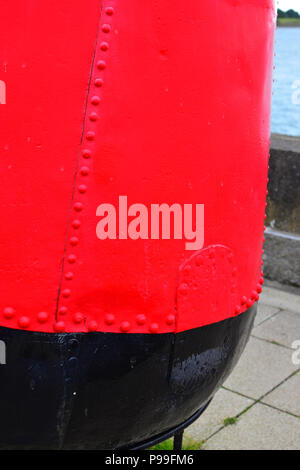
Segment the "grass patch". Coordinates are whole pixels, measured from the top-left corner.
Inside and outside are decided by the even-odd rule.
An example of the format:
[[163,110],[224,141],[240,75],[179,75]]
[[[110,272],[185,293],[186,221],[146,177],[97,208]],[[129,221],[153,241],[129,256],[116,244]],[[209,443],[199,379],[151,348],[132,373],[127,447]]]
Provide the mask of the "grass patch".
[[271,344],[279,346],[281,346],[281,344],[274,340],[269,341],[271,342]]
[[[202,446],[202,442],[200,442],[196,441],[189,437],[184,437],[183,442],[182,450],[200,450]],[[173,450],[173,439],[171,438],[158,444],[149,449],[150,450],[158,450],[156,451],[163,450]]]
[[173,439],[169,439],[167,440],[162,442],[158,444],[157,444],[149,449],[150,450],[173,450]]
[[277,25],[280,26],[300,26],[300,18],[277,18]]
[[230,425],[237,424],[235,423],[239,420],[238,419],[237,417],[228,417],[223,420],[223,423],[225,427]]

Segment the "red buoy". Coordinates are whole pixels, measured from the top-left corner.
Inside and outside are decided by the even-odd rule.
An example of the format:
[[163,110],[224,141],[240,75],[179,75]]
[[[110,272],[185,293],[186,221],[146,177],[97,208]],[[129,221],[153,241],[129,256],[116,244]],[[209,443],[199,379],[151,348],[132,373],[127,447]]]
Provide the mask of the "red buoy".
[[262,284],[261,262],[267,181],[275,10],[273,0],[205,0],[201,2],[94,0],[72,3],[56,0],[52,2],[7,2],[1,7],[0,132],[1,160],[0,211],[2,219],[0,238],[0,338],[6,350],[5,364],[0,364],[0,447],[121,448],[146,441],[183,423],[208,402],[240,356],[251,329]]

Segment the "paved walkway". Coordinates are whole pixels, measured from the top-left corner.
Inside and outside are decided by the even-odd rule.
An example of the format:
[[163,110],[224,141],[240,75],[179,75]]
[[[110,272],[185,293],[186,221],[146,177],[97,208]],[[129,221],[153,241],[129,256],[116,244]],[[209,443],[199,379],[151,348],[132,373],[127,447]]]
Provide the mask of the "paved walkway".
[[300,294],[292,294],[273,287],[264,287],[253,331],[247,346],[240,360],[231,375],[217,393],[209,407],[199,419],[187,429],[186,435],[198,441],[204,441],[202,449],[300,449],[300,364],[294,364],[291,357],[295,351],[292,347],[292,343],[296,340],[300,340]]

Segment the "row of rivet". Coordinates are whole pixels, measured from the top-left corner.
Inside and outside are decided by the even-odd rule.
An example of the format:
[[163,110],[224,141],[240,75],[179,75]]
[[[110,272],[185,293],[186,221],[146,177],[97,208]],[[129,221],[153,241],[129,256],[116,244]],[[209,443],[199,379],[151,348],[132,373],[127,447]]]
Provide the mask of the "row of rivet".
[[[236,305],[234,309],[234,313],[237,314],[241,313],[243,305],[244,306],[248,308],[250,308],[255,302],[259,300],[259,295],[262,291],[262,285],[264,282],[263,276],[263,272],[261,270],[261,276],[258,283],[256,287],[251,293],[251,297],[242,296],[240,303],[240,305]],[[179,286],[178,290],[179,294],[184,296],[187,295],[189,289],[187,283],[183,283]]]
[[[265,209],[264,220],[267,220],[266,209],[268,205],[267,203],[268,189],[269,178],[267,176],[266,184],[267,182],[266,192]],[[262,270],[261,272],[261,276],[259,280],[260,290],[259,288],[258,293],[261,293],[262,291],[262,285],[264,282],[264,274]],[[266,240],[264,233],[265,233],[266,227],[264,224],[263,228],[262,247],[261,251],[263,256],[264,252],[264,248],[263,247]],[[268,173],[269,171],[269,164],[270,154],[268,154]],[[261,261],[261,266],[263,266],[264,262],[262,258]],[[269,139],[269,148],[271,143],[271,142]]]
[[[6,307],[3,311],[4,318],[9,319],[15,318],[17,312],[11,307]],[[22,328],[28,328],[30,324],[30,318],[26,316],[22,316],[18,318],[18,325]],[[41,312],[37,314],[36,321],[42,324],[49,321],[49,314],[46,312]],[[143,314],[138,314],[136,317],[136,324],[143,327],[147,322],[147,317]],[[116,323],[115,315],[107,313],[104,317],[105,324],[112,325]],[[72,319],[74,324],[81,324],[84,320],[84,315],[79,312],[74,314]],[[119,324],[120,331],[127,332],[131,329],[132,324],[128,321],[121,321],[120,326]],[[65,323],[60,320],[54,324],[54,330],[57,332],[63,332],[65,329]],[[96,331],[98,328],[98,323],[92,319],[87,326],[88,331]],[[148,327],[150,332],[155,333],[159,332],[159,323],[153,322]],[[165,321],[168,326],[175,324],[175,315],[169,314]],[[60,307],[60,315],[65,315],[67,311],[66,307]]]
[[[233,312],[237,315],[241,313],[244,307],[250,308],[255,302],[259,300],[259,295],[262,291],[262,285],[264,282],[263,275],[263,271],[261,271],[260,277],[255,289],[251,293],[251,297],[242,296],[240,301],[240,305],[236,305]],[[185,296],[188,294],[189,286],[184,282],[179,285],[178,291],[179,295]],[[208,250],[208,256],[209,260],[214,262],[216,254],[213,247]],[[202,266],[204,262],[203,255],[198,255],[195,260],[196,266]],[[184,274],[188,276],[192,269],[190,265],[186,265],[184,268]],[[233,263],[233,255],[230,251],[226,256],[227,260],[230,264]],[[237,268],[233,266],[232,271],[232,277],[236,278],[237,274]],[[232,290],[235,294],[236,288],[236,284]],[[222,259],[225,255],[225,252],[221,252]]]
[[[84,162],[79,169],[79,176],[85,180],[88,176],[90,172],[89,161],[92,157],[92,150],[88,148],[88,144],[94,142],[96,138],[96,132],[92,129],[88,129],[85,134],[87,146],[84,147],[81,154]],[[69,242],[74,249],[79,243],[79,239],[76,232],[80,230],[81,222],[78,216],[84,208],[83,202],[77,201],[73,205],[74,211],[78,214],[77,217],[72,220],[71,225],[73,232],[70,237]],[[100,105],[101,99],[98,93],[92,93],[92,96],[89,100],[91,105],[96,108]],[[78,193],[83,196],[86,193],[88,188],[85,181],[80,181],[78,185]],[[91,123],[91,125],[97,121],[99,117],[98,113],[94,110],[89,113],[88,119]],[[106,60],[97,60],[96,65],[97,69],[102,72],[106,69]],[[103,77],[96,77],[94,80],[94,85],[97,90],[102,87],[104,83]],[[67,257],[67,262],[71,265],[77,262],[77,257],[75,253],[70,253]],[[55,331],[64,331],[65,325],[62,320],[58,320],[54,327]],[[71,288],[65,288],[61,290],[61,295],[64,299],[68,299],[71,295]],[[73,317],[73,322],[79,324],[83,322],[84,316],[80,313],[76,313]],[[101,27],[102,32],[106,34],[110,33],[112,25],[104,23]],[[64,275],[65,281],[72,281],[74,274],[71,270],[68,270]],[[106,52],[109,48],[108,42],[104,41],[100,43],[99,49],[103,52]],[[96,331],[98,326],[95,321],[91,321],[87,326],[89,331]],[[111,7],[106,7],[104,11],[108,18],[114,14],[114,9]],[[65,315],[67,312],[67,307],[61,306],[58,311],[58,315]]]

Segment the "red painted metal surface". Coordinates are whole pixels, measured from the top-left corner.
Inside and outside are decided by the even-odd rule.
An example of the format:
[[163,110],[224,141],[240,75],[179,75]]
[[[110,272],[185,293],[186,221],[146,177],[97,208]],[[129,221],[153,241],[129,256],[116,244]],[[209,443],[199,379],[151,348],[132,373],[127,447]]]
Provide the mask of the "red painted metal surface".
[[[270,108],[275,11],[272,0],[206,0],[201,2],[120,0],[74,2],[66,1],[41,2],[16,0],[2,5],[0,23],[0,79],[5,85],[5,99],[0,106],[0,138],[1,160],[0,208],[2,220],[0,232],[0,324],[7,327],[49,332],[92,331],[158,333],[191,329],[241,314],[258,299],[262,284],[261,263],[268,163]],[[175,239],[171,231],[170,239],[151,238],[133,239],[117,224],[116,239],[99,240],[95,230],[101,218],[96,209],[104,203],[113,205],[120,216],[119,196],[127,196],[128,207],[135,203],[143,204],[149,211],[153,204],[179,204],[204,205],[204,243],[201,249],[186,250],[186,238]]]

